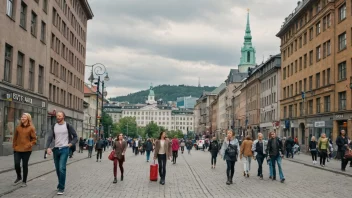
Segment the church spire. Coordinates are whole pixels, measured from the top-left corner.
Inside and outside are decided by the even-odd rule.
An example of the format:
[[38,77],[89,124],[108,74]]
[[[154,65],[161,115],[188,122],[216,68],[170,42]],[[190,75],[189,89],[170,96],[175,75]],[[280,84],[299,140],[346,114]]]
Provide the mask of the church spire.
[[250,45],[251,47],[252,43],[252,39],[250,25],[249,13],[249,9],[247,9],[247,21],[245,33],[244,40],[245,41],[244,44],[246,45]]

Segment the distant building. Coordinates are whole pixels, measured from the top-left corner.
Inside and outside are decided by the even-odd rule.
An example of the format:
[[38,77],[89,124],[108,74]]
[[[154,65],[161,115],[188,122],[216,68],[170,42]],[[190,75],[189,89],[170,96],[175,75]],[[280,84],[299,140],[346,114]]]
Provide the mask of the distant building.
[[119,123],[119,121],[122,117],[122,107],[120,106],[113,105],[111,104],[107,104],[109,105],[104,105],[104,112],[107,113],[112,119],[114,124],[115,123]]
[[198,98],[190,96],[185,96],[187,97],[178,97],[177,100],[177,107],[181,109],[193,109],[195,105]]

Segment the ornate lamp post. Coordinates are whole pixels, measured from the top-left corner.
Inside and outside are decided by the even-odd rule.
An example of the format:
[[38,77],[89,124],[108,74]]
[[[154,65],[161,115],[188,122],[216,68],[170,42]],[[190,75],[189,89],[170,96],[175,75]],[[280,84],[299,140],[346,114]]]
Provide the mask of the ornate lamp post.
[[[90,65],[86,65],[86,67],[91,67],[91,74],[89,78],[88,79],[91,83],[92,85],[94,80],[97,80],[97,82],[93,83],[97,85],[96,96],[97,101],[96,102],[96,118],[95,127],[98,131],[98,137],[100,137],[100,128],[98,125],[98,119],[99,113],[98,115],[99,107],[99,92],[101,95],[102,97],[102,106],[101,110],[103,115],[103,110],[104,94],[105,96],[104,89],[104,81],[109,81],[110,79],[106,70],[106,66],[100,63],[95,63],[97,64]],[[101,79],[100,81],[100,76],[104,75],[105,74],[106,74],[103,81],[102,82],[102,90],[101,94],[100,91],[99,90]],[[97,77],[96,79],[94,76],[95,74]],[[102,126],[102,121],[101,124]]]

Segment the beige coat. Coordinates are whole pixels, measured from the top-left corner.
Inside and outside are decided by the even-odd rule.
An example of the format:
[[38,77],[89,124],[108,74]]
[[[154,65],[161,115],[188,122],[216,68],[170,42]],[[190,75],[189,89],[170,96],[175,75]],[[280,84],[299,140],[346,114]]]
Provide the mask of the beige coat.
[[[169,159],[169,158],[172,154],[172,145],[171,141],[167,140],[165,140],[165,144],[164,146],[167,159]],[[157,158],[158,152],[159,154],[160,144],[160,140],[156,140],[155,145],[154,157]]]
[[253,141],[251,140],[244,140],[242,143],[240,151],[240,159],[242,159],[242,156],[247,157],[252,157],[253,155],[252,147]]
[[115,157],[119,159],[121,159],[123,155],[121,155],[125,153],[127,148],[127,144],[126,141],[122,141],[121,145],[120,143],[117,139],[114,143],[113,148],[114,151],[115,149]]

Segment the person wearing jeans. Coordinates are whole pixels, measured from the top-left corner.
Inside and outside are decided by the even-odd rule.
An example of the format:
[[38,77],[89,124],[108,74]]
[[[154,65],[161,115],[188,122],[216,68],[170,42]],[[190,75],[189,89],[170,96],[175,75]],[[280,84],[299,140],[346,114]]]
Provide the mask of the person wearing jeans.
[[[262,133],[258,133],[258,139],[253,142],[252,146],[252,150],[254,153],[255,158],[257,161],[258,165],[258,169],[257,176],[259,176],[262,181],[263,177],[263,174],[262,167],[265,157],[266,159],[266,154],[267,142],[263,140],[263,135]],[[272,176],[272,170],[270,170],[270,176]]]
[[237,160],[238,155],[239,151],[239,143],[235,136],[234,132],[232,130],[228,130],[227,132],[227,136],[224,141],[222,145],[221,150],[220,152],[222,157],[226,160],[227,166],[226,175],[227,173],[227,180],[226,184],[229,185],[233,183],[233,178],[235,170],[235,163]]
[[91,158],[92,157],[92,153],[94,144],[94,140],[92,134],[88,140],[87,139],[88,153],[88,158]]
[[267,148],[268,154],[269,155],[273,173],[272,180],[276,180],[276,162],[277,162],[279,170],[279,174],[281,183],[284,183],[285,179],[284,175],[283,174],[281,163],[282,157],[284,156],[283,151],[284,150],[283,147],[282,141],[277,137],[275,132],[271,132],[271,137],[268,142]]
[[245,177],[249,177],[250,166],[251,164],[251,160],[253,156],[253,153],[252,148],[253,142],[250,136],[248,135],[242,143],[241,146],[240,153],[240,157],[241,161],[243,156],[244,159],[243,161],[244,167],[244,175]]
[[159,136],[159,141],[158,139],[155,143],[154,160],[158,159],[159,169],[160,180],[160,184],[163,185],[165,184],[166,170],[166,164],[167,160],[170,160],[171,156],[172,147],[171,143],[166,137],[166,132],[161,132]]
[[350,149],[348,147],[348,136],[347,138],[345,130],[341,130],[340,134],[337,138],[336,141],[336,143],[338,147],[338,154],[341,159],[341,170],[344,171],[348,163],[348,159],[347,161],[344,157],[346,149]]
[[[32,148],[36,143],[37,138],[36,137],[35,129],[32,123],[32,119],[30,114],[26,113],[24,113],[21,117],[21,122],[16,128],[13,139],[14,161],[17,178],[14,183],[14,185],[20,184],[22,179],[22,185],[21,183],[22,188],[27,186],[28,165],[29,160],[32,150]],[[21,175],[21,162],[22,160],[23,174],[23,178]]]
[[98,140],[95,145],[95,149],[97,153],[97,158],[96,162],[98,162],[99,158],[101,163],[101,161],[103,148],[105,143],[103,142],[105,141],[100,138],[98,138]]
[[153,149],[153,144],[150,139],[147,139],[146,144],[145,142],[146,146],[145,145],[146,149],[146,157],[148,163],[150,159],[151,150],[152,152]]
[[[77,135],[75,129],[69,124],[65,122],[65,116],[64,112],[57,112],[56,117],[57,123],[52,126],[51,134],[48,135],[47,143],[46,146],[48,155],[51,155],[53,152],[53,157],[55,165],[57,175],[58,179],[57,192],[58,195],[62,195],[64,194],[66,178],[66,169],[67,161],[69,153],[69,148],[77,143]],[[52,149],[49,147],[54,140],[54,148]]]
[[320,164],[323,168],[325,166],[325,162],[328,155],[329,142],[327,137],[326,139],[326,134],[324,133],[322,133],[321,136],[318,141],[318,147],[320,154]]

